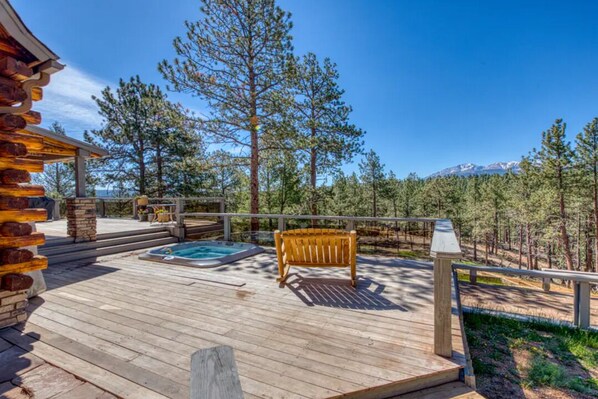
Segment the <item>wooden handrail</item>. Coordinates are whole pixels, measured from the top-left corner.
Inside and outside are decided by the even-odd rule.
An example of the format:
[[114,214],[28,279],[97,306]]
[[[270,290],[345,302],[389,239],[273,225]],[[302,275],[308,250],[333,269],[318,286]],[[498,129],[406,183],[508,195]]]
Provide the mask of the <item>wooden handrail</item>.
[[590,309],[591,289],[590,284],[598,284],[598,274],[570,271],[536,270],[516,269],[512,268],[492,266],[483,266],[455,263],[452,270],[469,270],[470,274],[470,282],[475,284],[476,278],[478,272],[486,272],[510,275],[535,277],[543,280],[544,291],[548,291],[547,287],[551,278],[572,281],[574,290],[573,305],[573,323],[580,328],[590,328]]
[[337,216],[315,215],[302,215],[280,214],[262,214],[240,213],[228,213],[194,212],[189,213],[183,213],[179,216],[186,217],[230,217],[251,218],[274,219],[282,218],[287,219],[321,220],[333,220],[356,221],[368,221],[391,222],[423,222],[434,223],[442,219],[430,218],[417,218],[385,217],[373,217],[351,216]]
[[487,272],[520,276],[527,276],[541,278],[552,278],[573,281],[593,283],[598,284],[598,274],[569,271],[559,271],[537,270],[517,269],[505,267],[491,266],[483,266],[454,263],[453,265],[453,269],[469,270],[474,270],[480,272]]
[[431,256],[435,258],[441,258],[458,259],[463,255],[451,221],[447,219],[438,219],[435,223],[431,246]]

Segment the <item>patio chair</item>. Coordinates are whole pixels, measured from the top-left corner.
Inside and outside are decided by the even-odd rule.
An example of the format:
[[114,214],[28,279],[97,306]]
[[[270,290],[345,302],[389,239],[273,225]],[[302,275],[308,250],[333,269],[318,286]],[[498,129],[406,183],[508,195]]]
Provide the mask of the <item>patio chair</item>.
[[278,282],[285,282],[291,266],[304,267],[350,267],[351,273],[351,285],[356,287],[356,232],[332,229],[296,229],[283,232],[275,231],[274,235],[277,254],[279,273]]

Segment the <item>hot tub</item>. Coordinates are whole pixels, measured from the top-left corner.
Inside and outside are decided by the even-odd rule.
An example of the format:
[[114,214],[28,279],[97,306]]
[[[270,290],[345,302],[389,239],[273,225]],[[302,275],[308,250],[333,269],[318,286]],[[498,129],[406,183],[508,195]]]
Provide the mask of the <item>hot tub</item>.
[[139,256],[139,259],[196,267],[215,267],[236,261],[263,252],[263,248],[253,244],[247,243],[240,243],[220,241],[195,241],[167,246],[159,248],[153,249]]

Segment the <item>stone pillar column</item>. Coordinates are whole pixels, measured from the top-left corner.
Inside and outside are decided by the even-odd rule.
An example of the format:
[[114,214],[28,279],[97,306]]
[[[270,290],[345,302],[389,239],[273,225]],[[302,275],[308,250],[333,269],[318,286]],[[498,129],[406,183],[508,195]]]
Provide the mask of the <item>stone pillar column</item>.
[[97,236],[96,203],[95,198],[66,198],[67,209],[66,213],[67,219],[67,232],[69,236],[73,237],[75,242],[95,241]]
[[[4,290],[0,290],[0,329],[17,324],[26,320],[27,318],[26,308],[28,303],[27,294],[26,290],[18,291],[11,291],[2,289]],[[13,275],[12,276],[24,276],[22,275]],[[7,277],[3,278],[7,280]]]

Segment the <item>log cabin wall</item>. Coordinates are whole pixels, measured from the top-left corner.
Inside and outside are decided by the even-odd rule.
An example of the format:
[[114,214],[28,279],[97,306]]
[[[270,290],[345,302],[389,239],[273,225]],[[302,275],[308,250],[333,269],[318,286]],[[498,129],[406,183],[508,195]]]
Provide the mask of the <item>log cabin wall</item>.
[[[17,131],[24,128],[27,123],[41,123],[41,115],[33,110],[22,113],[0,112],[0,328],[21,322],[26,319],[27,291],[33,283],[33,277],[22,273],[47,268],[47,258],[35,255],[32,250],[24,247],[41,245],[46,241],[43,234],[33,232],[32,223],[46,220],[46,211],[42,209],[28,209],[28,196],[44,196],[44,187],[30,184],[31,178],[30,172],[43,172],[43,160],[27,158],[30,153],[36,151],[40,143],[33,138]],[[34,72],[25,62],[5,54],[0,60],[0,105],[5,106],[21,103],[31,94],[23,89],[23,84],[33,76]],[[41,88],[36,88],[37,98],[41,99]]]
[[[28,273],[47,268],[47,258],[34,254],[37,245],[42,245],[45,241],[44,234],[34,232],[35,222],[46,220],[46,211],[42,209],[28,209],[28,196],[44,196],[44,187],[31,185],[31,173],[43,171],[44,161],[39,156],[44,146],[43,140],[24,131],[27,124],[36,125],[41,123],[41,114],[31,109],[34,101],[42,100],[43,95],[42,87],[48,83],[50,74],[64,67],[56,61],[58,57],[34,37],[6,0],[0,0],[0,329],[23,321],[28,317],[25,309],[27,305],[28,291],[34,283],[34,278]],[[44,279],[38,271],[38,277]]]

